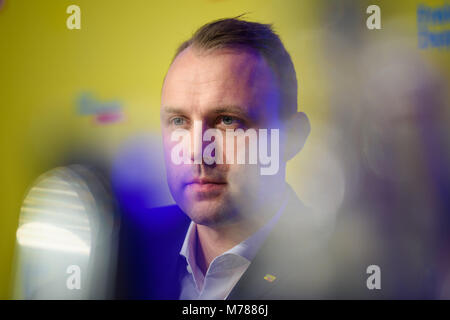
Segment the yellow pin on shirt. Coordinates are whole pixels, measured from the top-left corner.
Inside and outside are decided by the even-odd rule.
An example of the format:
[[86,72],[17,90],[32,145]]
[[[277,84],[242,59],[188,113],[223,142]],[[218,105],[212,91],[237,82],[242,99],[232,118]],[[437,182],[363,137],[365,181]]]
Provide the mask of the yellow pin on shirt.
[[270,274],[266,274],[264,277],[265,280],[269,282],[273,282],[276,278],[276,276]]

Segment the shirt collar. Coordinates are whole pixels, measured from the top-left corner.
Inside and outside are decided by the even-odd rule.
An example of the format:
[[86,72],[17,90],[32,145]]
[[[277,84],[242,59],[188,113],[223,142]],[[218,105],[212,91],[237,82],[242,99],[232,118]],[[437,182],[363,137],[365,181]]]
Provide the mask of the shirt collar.
[[197,238],[196,231],[196,225],[192,220],[186,234],[186,236],[180,251],[180,255],[184,256],[186,260],[187,264],[187,268],[188,272],[192,274],[198,291],[200,291],[204,278],[204,276],[199,267],[197,267],[196,260],[196,236]]

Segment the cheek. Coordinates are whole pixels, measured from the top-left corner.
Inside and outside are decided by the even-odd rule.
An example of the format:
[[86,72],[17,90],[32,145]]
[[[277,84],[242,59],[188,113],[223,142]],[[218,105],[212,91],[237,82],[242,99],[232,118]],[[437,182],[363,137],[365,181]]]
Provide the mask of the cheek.
[[168,183],[171,188],[176,188],[177,182],[180,182],[181,170],[182,166],[174,164],[171,159],[171,153],[173,146],[177,143],[172,141],[169,133],[163,132],[163,149],[165,164],[165,168],[166,170]]
[[166,168],[167,176],[167,183],[171,193],[175,201],[180,204],[184,202],[183,199],[183,192],[184,190],[182,181],[182,177],[183,175],[181,171],[181,166],[177,166],[169,164],[168,163]]
[[163,148],[164,158],[167,170],[170,171],[176,170],[177,166],[172,160],[172,152],[173,148],[179,143],[176,141],[172,141],[171,138],[170,133],[166,134],[163,134]]
[[167,161],[167,157],[168,155],[170,160],[170,153],[173,146],[174,142],[171,141],[171,138],[170,133],[165,130],[163,130],[162,135],[162,139],[164,155],[166,157],[166,161]]
[[168,183],[171,185],[171,188],[176,189],[180,189],[182,185],[184,180],[183,180],[187,175],[189,168],[187,165],[182,165],[184,164],[178,165],[174,164],[170,159],[170,155],[169,154],[169,158],[166,162],[166,170]]
[[236,192],[240,194],[248,192],[252,193],[256,191],[259,184],[260,179],[259,170],[257,165],[252,165],[234,164],[228,166],[227,171],[227,179],[231,189]]

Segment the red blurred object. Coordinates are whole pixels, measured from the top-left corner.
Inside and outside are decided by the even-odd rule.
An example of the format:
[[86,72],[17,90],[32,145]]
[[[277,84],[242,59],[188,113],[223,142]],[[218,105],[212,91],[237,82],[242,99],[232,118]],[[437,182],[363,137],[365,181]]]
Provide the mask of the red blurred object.
[[108,113],[101,113],[96,115],[95,119],[96,123],[103,124],[114,123],[119,122],[123,120],[123,116],[122,112],[110,112]]

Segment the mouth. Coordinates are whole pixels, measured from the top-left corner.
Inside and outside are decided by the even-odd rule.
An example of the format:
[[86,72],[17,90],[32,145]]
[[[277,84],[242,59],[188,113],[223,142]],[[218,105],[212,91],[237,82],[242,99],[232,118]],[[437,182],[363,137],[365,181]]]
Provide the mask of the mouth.
[[226,186],[227,184],[226,182],[208,179],[203,178],[201,179],[194,179],[188,182],[185,186],[187,190],[198,193],[214,193],[222,191]]

